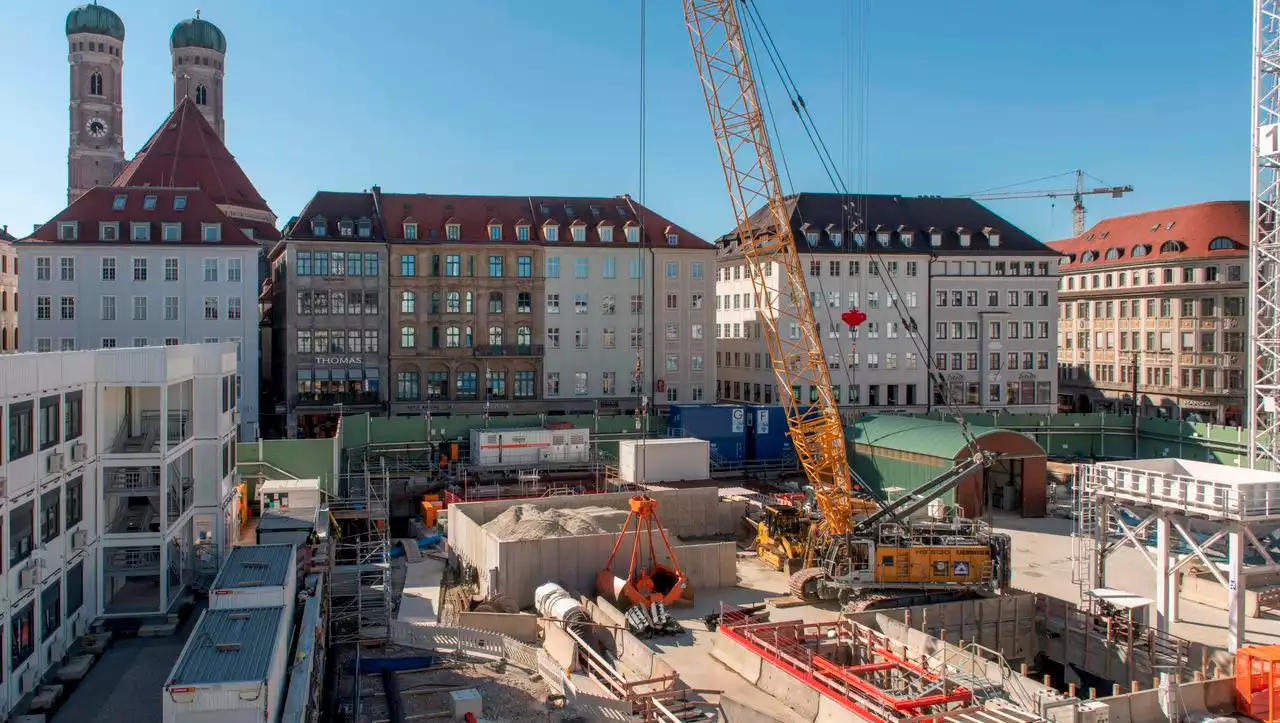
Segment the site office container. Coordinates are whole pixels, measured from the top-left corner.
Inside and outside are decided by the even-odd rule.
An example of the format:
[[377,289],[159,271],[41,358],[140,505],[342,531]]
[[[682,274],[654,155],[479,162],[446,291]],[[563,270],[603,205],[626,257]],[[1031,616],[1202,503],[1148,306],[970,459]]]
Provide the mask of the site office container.
[[755,461],[775,461],[795,456],[794,446],[789,434],[789,425],[785,409],[778,405],[747,405],[747,457]]
[[634,483],[655,483],[710,479],[710,444],[707,440],[692,438],[665,438],[667,439],[623,440],[619,441],[619,473],[624,481]]
[[668,410],[668,430],[671,437],[691,437],[705,440],[709,443],[711,459],[718,464],[741,462],[747,460],[747,435],[746,410],[743,405],[725,404],[671,404]]
[[527,428],[502,430],[484,429],[472,429],[470,437],[471,463],[478,467],[534,465],[545,463],[562,463],[587,462],[590,458],[590,431],[582,428],[560,429]]
[[[291,630],[290,607],[278,610],[278,619],[265,678],[260,680],[174,683],[172,672],[162,691],[162,723],[278,723],[286,687],[286,676]],[[189,654],[195,654],[195,645],[213,646],[208,635],[202,635],[205,620],[212,614],[238,612],[207,610],[202,613],[175,666],[175,673]]]
[[297,584],[297,568],[296,547],[288,544],[273,544],[236,547],[231,551],[210,588],[209,595],[209,608],[214,610],[238,608],[284,607],[290,620],[296,596]]
[[258,485],[257,492],[260,512],[272,509],[307,508],[318,508],[321,504],[320,484],[318,479],[302,480],[298,478],[288,480],[267,480]]

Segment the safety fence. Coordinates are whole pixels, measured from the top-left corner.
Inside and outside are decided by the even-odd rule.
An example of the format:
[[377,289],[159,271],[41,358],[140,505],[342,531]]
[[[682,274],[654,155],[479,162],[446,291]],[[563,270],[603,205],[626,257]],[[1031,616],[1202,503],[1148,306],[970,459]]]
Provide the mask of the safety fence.
[[391,639],[394,644],[446,653],[452,653],[465,657],[488,661],[503,660],[512,665],[534,673],[538,670],[538,649],[502,634],[465,628],[428,625],[415,625],[395,620],[391,626]]

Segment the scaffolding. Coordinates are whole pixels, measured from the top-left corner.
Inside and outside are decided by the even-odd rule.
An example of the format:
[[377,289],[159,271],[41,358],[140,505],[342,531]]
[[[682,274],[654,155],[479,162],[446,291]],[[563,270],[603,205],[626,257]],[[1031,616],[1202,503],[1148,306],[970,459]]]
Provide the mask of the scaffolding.
[[365,455],[355,466],[349,458],[346,472],[338,477],[335,497],[329,502],[329,519],[333,533],[333,560],[331,582],[327,587],[329,599],[330,640],[334,643],[380,644],[388,641],[392,608],[392,591],[390,557],[389,498],[391,476],[384,458]]

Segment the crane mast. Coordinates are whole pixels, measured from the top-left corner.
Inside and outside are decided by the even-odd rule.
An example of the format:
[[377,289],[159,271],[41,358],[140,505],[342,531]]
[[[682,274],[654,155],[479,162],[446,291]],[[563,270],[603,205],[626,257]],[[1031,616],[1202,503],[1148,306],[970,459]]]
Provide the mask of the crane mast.
[[[763,330],[778,385],[778,397],[788,417],[791,438],[822,515],[825,532],[839,536],[852,531],[854,510],[850,469],[842,420],[837,406],[786,203],[782,190],[748,53],[736,0],[684,0],[685,19],[735,217],[739,248],[745,260],[761,314]],[[816,389],[817,401],[804,408],[796,393],[805,388]],[[767,222],[752,221],[752,209],[763,206],[768,208]]]
[[1252,95],[1254,120],[1252,132],[1250,263],[1250,318],[1253,325],[1249,356],[1249,411],[1250,463],[1252,467],[1280,471],[1280,231],[1276,223],[1280,205],[1280,91],[1280,0],[1254,0],[1254,17]]

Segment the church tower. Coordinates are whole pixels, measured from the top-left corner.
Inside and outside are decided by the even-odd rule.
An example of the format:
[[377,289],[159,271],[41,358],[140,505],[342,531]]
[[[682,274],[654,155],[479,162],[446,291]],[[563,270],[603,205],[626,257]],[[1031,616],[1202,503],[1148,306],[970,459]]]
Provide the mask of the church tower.
[[66,19],[66,32],[69,48],[70,82],[70,118],[68,202],[73,202],[91,187],[110,184],[124,166],[122,87],[122,58],[125,28],[120,16],[95,2],[73,8]]
[[171,54],[174,83],[174,102],[175,108],[184,96],[190,97],[221,139],[225,141],[223,89],[224,65],[226,46],[225,35],[213,24],[201,18],[198,9],[195,18],[185,20],[174,27],[171,36]]

